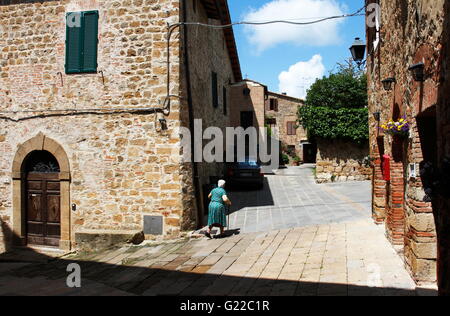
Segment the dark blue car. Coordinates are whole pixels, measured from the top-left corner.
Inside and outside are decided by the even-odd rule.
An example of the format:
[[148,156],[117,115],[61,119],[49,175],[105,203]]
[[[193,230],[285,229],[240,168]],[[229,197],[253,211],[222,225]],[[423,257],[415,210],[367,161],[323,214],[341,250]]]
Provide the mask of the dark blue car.
[[233,187],[240,186],[245,187],[249,186],[256,187],[259,189],[262,189],[264,185],[264,175],[261,170],[261,164],[255,159],[246,158],[245,162],[226,163],[225,178],[228,184]]

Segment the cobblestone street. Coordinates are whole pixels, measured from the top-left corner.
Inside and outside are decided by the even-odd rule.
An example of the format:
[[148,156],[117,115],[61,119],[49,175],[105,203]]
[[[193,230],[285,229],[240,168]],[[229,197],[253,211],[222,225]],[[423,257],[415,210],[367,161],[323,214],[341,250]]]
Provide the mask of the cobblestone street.
[[[270,231],[263,233],[251,233],[235,235],[228,238],[210,240],[206,239],[181,241],[159,245],[128,246],[87,256],[73,255],[46,263],[46,256],[34,255],[42,263],[0,263],[0,295],[183,295],[228,295],[232,296],[249,295],[261,296],[272,295],[302,295],[306,296],[325,295],[435,295],[434,290],[417,290],[414,283],[404,268],[402,261],[385,237],[383,228],[372,223],[370,219],[351,222]],[[66,287],[67,265],[74,262],[79,263],[81,267],[82,284],[80,290]]]

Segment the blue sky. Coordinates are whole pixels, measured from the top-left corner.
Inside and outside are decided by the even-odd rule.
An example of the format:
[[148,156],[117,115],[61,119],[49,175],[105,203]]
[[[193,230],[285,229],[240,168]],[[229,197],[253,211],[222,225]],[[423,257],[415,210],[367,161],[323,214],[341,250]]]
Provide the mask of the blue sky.
[[[365,24],[364,17],[352,17],[309,26],[298,26],[276,25],[260,27],[235,26],[234,28],[243,76],[258,81],[267,85],[271,91],[280,92],[285,92],[298,97],[304,97],[305,91],[316,77],[326,74],[335,67],[336,63],[350,57],[349,49],[355,37],[365,38]],[[233,22],[244,21],[262,21],[283,19],[296,20],[306,22],[305,18],[314,19],[342,13],[352,13],[364,6],[364,0],[349,0],[345,1],[331,0],[228,0]],[[279,76],[283,71],[288,72],[283,75],[281,88]],[[289,68],[299,62],[310,62],[299,64],[291,69]]]

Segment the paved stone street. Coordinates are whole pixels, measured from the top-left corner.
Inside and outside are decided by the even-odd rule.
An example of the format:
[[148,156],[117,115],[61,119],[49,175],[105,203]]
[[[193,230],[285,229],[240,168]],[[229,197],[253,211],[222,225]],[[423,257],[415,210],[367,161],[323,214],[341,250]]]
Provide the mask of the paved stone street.
[[[230,192],[234,205],[231,217],[233,235],[220,239],[187,239],[160,244],[148,243],[143,246],[126,246],[90,255],[76,254],[54,260],[44,255],[29,251],[17,261],[15,256],[0,256],[0,295],[195,295],[265,296],[273,295],[436,295],[436,290],[418,290],[407,272],[401,259],[385,237],[384,227],[375,225],[370,217],[370,184],[365,182],[317,185],[313,181],[312,165],[282,170],[276,175],[268,176],[266,188],[262,191]],[[67,265],[75,262],[81,265],[82,286],[79,290],[66,287]],[[237,234],[236,228],[241,228],[241,233]]]
[[338,223],[371,217],[371,182],[355,182],[324,184],[319,185],[315,183],[313,173],[313,165],[305,165],[300,167],[291,167],[278,171],[276,175],[266,175],[266,182],[263,190],[247,191],[229,191],[229,196],[233,203],[231,210],[230,221],[232,230],[240,228],[242,233],[259,232],[332,223]]
[[[168,244],[124,247],[86,256],[74,255],[45,263],[0,263],[0,295],[165,295],[253,295],[257,296],[280,295],[412,295],[420,294],[435,295],[435,291],[427,290],[416,291],[415,285],[404,268],[401,260],[384,236],[384,229],[373,224],[369,218],[353,222],[332,224],[236,235],[227,238],[210,240],[206,239],[172,242]],[[81,265],[82,289],[70,289],[66,287],[67,265],[75,261]]]

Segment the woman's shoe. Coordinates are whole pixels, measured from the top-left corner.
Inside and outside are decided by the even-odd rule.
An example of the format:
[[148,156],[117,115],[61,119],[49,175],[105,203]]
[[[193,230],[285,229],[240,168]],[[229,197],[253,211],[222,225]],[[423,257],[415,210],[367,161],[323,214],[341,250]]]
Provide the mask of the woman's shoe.
[[207,238],[212,239],[212,237],[210,233],[208,232],[206,232],[205,235]]

